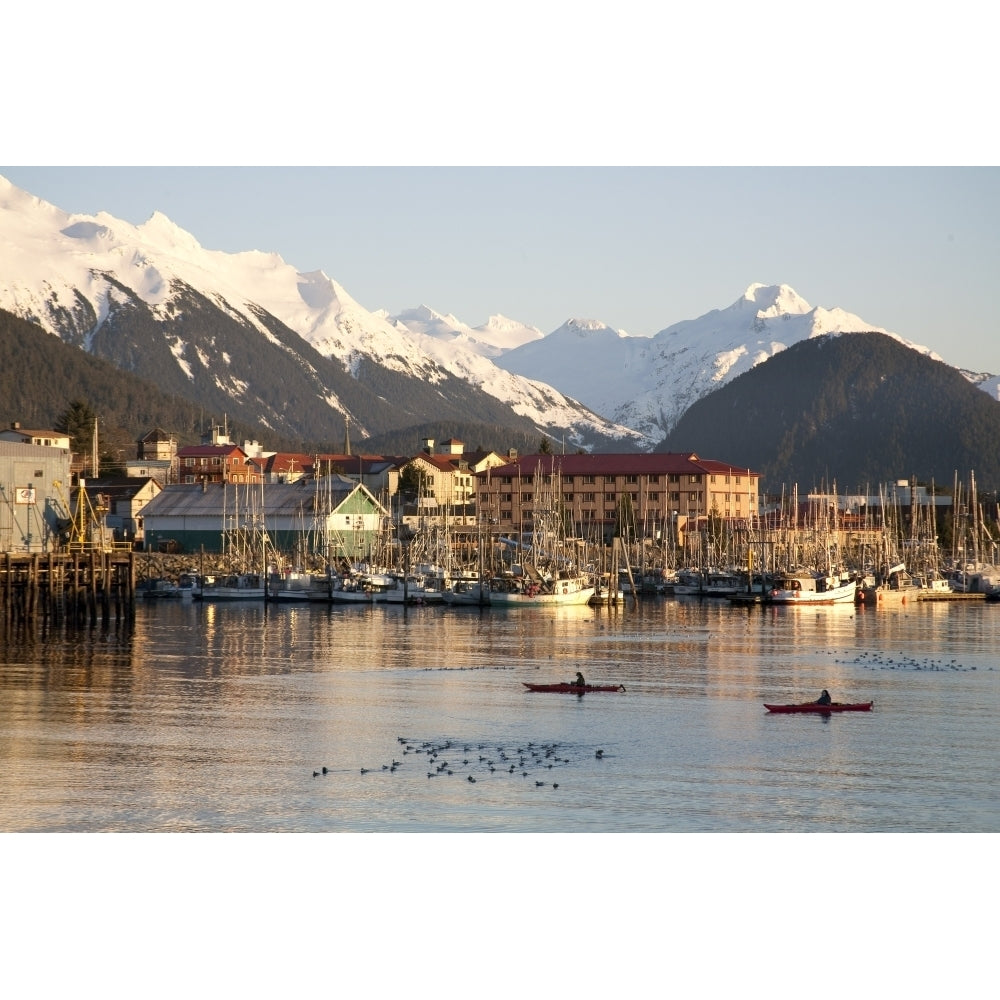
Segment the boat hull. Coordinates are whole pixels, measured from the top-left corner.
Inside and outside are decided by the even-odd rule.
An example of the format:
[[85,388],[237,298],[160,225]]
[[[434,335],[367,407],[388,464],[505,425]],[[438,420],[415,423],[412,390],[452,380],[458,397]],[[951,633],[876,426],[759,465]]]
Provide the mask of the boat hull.
[[787,714],[792,713],[805,713],[828,714],[837,712],[860,711],[871,711],[874,702],[858,703],[841,703],[819,704],[812,702],[810,703],[777,705],[765,703],[764,707],[771,713]]
[[624,685],[598,685],[588,684],[580,685],[573,683],[534,683],[522,682],[529,691],[536,692],[581,694],[591,692],[625,692]]

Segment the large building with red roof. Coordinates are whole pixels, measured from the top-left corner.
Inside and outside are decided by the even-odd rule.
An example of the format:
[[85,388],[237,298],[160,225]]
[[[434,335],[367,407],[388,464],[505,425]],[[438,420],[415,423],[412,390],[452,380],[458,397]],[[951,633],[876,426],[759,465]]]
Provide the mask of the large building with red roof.
[[712,514],[725,518],[746,520],[758,514],[759,474],[749,469],[701,457],[692,453],[595,454],[540,454],[521,456],[477,476],[477,507],[480,518],[500,532],[531,532],[540,515],[558,511],[567,527],[583,537],[613,536],[624,507],[647,538],[672,525],[674,530]]

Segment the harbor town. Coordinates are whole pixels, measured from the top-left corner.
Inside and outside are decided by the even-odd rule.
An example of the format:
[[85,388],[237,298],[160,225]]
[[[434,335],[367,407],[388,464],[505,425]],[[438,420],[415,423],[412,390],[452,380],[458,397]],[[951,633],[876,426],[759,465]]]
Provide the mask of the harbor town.
[[522,606],[621,602],[656,593],[756,603],[817,604],[996,599],[998,514],[979,502],[973,473],[949,492],[905,478],[861,494],[829,490],[765,492],[755,470],[691,453],[555,454],[546,440],[535,455],[467,450],[460,440],[427,440],[410,456],[352,454],[348,438],[341,454],[310,455],[266,451],[257,440],[236,444],[221,425],[192,447],[157,428],[144,435],[122,473],[105,477],[90,456],[72,453],[69,437],[54,430],[28,430],[15,423],[0,434],[0,591],[7,616],[27,616],[65,602],[91,616],[130,605],[136,597],[337,602],[392,602]]

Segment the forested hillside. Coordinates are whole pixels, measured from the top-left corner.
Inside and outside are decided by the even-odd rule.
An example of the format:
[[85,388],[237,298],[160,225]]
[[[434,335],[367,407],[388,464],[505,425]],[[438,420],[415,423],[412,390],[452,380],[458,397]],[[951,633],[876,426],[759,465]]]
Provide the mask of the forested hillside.
[[797,483],[803,490],[833,484],[851,490],[915,475],[920,481],[951,485],[956,472],[964,479],[973,471],[984,490],[1000,488],[1000,404],[969,383],[956,369],[934,360],[881,334],[816,337],[794,345],[692,405],[657,451],[694,451],[703,456],[750,467],[761,473],[766,490]]

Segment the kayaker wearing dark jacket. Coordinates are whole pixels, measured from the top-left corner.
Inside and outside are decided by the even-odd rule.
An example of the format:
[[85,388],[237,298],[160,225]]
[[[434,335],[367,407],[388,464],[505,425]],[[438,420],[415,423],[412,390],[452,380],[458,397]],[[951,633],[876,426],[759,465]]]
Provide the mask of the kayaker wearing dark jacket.
[[832,700],[829,692],[824,688],[819,698],[817,699],[816,704],[821,705],[827,705],[831,704]]
[[578,671],[576,675],[576,679],[574,684],[579,687],[585,687],[585,681],[582,673]]

